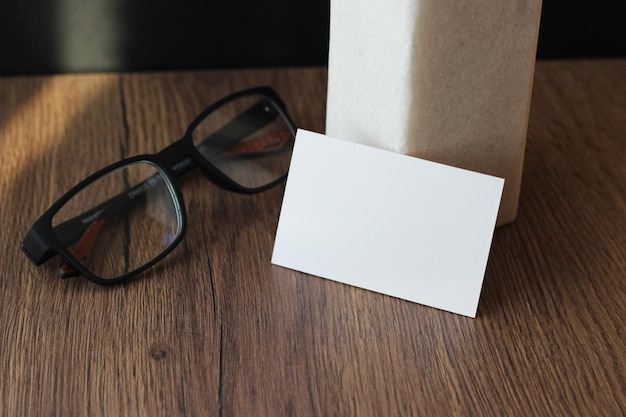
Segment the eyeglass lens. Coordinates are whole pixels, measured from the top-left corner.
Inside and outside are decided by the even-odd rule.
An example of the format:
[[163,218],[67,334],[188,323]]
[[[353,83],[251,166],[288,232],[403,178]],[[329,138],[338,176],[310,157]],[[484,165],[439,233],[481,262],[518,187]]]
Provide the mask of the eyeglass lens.
[[244,187],[252,189],[262,187],[271,183],[285,175],[289,166],[293,144],[293,136],[286,122],[279,114],[274,104],[263,96],[251,95],[228,102],[211,113],[198,124],[192,133],[193,142],[202,155],[234,182]]
[[[57,213],[53,218],[52,225],[54,233],[76,259],[95,275],[103,279],[114,279],[139,268],[156,258],[172,243],[182,230],[180,207],[169,182],[155,165],[149,162],[140,162],[127,165],[100,178],[83,189],[71,198]],[[61,276],[76,276],[76,271],[68,262],[60,267]]]

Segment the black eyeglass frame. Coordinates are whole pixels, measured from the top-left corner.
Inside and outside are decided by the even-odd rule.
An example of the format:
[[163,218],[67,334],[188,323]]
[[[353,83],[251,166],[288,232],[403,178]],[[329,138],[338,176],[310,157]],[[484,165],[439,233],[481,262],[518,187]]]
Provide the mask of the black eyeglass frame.
[[[22,250],[35,265],[39,266],[58,254],[74,268],[77,273],[98,284],[107,285],[118,283],[138,274],[153,266],[174,250],[185,236],[187,225],[187,217],[184,201],[176,179],[197,166],[207,179],[222,189],[243,194],[251,194],[264,191],[284,181],[287,172],[268,184],[255,188],[248,188],[237,183],[220,170],[199,151],[193,141],[192,135],[197,126],[210,114],[228,102],[248,96],[259,96],[271,103],[290,131],[292,143],[296,133],[295,126],[279,96],[269,87],[258,87],[237,92],[221,99],[208,107],[191,122],[182,137],[156,153],[133,156],[107,166],[90,175],[73,187],[41,215],[28,231],[22,245]],[[140,162],[151,163],[161,174],[175,200],[180,218],[180,232],[172,242],[158,255],[143,265],[113,279],[104,279],[90,272],[82,263],[78,261],[57,237],[53,230],[52,221],[57,212],[73,197],[82,190],[100,178],[123,167]]]

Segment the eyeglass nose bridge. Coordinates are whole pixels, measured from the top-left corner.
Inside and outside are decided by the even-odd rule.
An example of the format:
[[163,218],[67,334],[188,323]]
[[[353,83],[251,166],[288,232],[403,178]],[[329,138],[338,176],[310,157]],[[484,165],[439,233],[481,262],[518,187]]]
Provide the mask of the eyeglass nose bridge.
[[182,176],[198,166],[207,179],[218,186],[229,191],[241,192],[240,188],[235,185],[216,167],[206,158],[201,154],[193,144],[191,137],[184,137],[168,145],[154,156],[162,167],[168,167],[174,178],[178,178]]
[[162,167],[168,167],[174,178],[178,178],[197,167],[199,167],[202,172],[207,179],[218,186],[228,191],[241,192],[245,191],[234,183],[220,170],[196,148],[190,136],[185,136],[169,145],[156,154],[155,158]]
[[198,163],[198,157],[197,152],[190,139],[191,138],[184,137],[175,141],[158,152],[155,156],[159,161],[162,166],[167,167],[172,171],[175,177],[179,177],[196,167]]

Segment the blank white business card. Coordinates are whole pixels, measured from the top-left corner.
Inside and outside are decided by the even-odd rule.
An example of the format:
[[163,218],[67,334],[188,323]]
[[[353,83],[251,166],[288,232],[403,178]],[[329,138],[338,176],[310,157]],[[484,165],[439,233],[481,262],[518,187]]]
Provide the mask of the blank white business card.
[[280,216],[272,259],[272,263],[309,274],[475,318],[504,183],[503,179],[333,138],[304,130],[298,130]]

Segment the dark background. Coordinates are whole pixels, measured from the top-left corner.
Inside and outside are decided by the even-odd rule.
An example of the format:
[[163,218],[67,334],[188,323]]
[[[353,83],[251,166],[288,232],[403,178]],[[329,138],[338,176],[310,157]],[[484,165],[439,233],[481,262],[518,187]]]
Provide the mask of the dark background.
[[[327,60],[328,42],[329,0],[212,0],[13,0],[0,4],[0,74],[41,74],[63,72],[138,70],[156,70],[325,65]],[[580,0],[544,0],[537,59],[586,58],[626,56],[626,2],[622,0],[597,0],[584,2]]]

